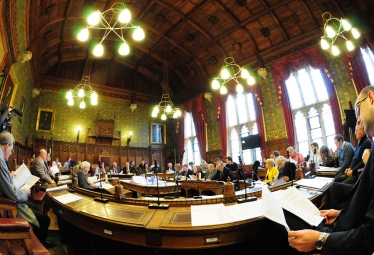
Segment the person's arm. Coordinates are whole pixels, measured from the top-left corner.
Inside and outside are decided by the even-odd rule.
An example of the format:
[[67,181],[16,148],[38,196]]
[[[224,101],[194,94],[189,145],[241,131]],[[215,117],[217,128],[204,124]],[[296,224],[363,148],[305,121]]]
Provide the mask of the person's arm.
[[41,161],[43,160],[35,160],[33,167],[33,169],[36,171],[33,171],[33,174],[37,176],[42,180],[48,183],[52,183],[52,179],[51,179],[50,175],[45,172],[44,167],[45,167],[44,162]]
[[359,162],[356,166],[352,167],[351,165],[352,173],[354,175],[358,175],[358,170],[364,168],[365,164],[362,159],[363,154],[366,149],[368,149],[370,150],[372,145],[369,139],[366,139],[360,148],[359,154],[358,157]]
[[350,144],[346,144],[346,145],[344,149],[343,156],[343,162],[341,167],[340,165],[340,171],[342,171],[344,172],[350,165],[354,156],[354,151],[353,146],[350,146]]
[[77,173],[78,183],[79,187],[92,190],[94,189],[91,185],[87,183],[86,178],[86,177],[83,171],[77,171]]
[[19,203],[23,203],[28,201],[28,197],[30,190],[19,189],[15,187],[10,177],[9,170],[8,172],[7,167],[4,160],[1,161],[0,170],[0,181],[1,189],[4,195],[10,199],[11,199]]

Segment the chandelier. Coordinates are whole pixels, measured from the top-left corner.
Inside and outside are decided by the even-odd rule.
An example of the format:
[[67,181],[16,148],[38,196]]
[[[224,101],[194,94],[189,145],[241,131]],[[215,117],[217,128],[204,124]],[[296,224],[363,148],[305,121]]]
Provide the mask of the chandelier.
[[86,41],[89,36],[89,29],[96,29],[105,30],[104,34],[100,42],[94,47],[93,54],[96,56],[102,56],[104,52],[104,47],[103,49],[102,43],[111,32],[117,35],[122,41],[122,43],[119,48],[118,51],[120,55],[127,55],[130,51],[129,47],[124,38],[124,29],[134,29],[133,37],[137,42],[145,38],[144,32],[140,26],[134,26],[131,22],[131,14],[128,8],[122,3],[114,3],[111,8],[103,12],[98,11],[94,12],[88,16],[87,20],[88,26],[80,31],[78,35],[78,40],[82,41]]
[[152,117],[157,117],[158,113],[162,112],[161,116],[161,120],[166,120],[167,116],[171,116],[175,119],[181,116],[181,112],[180,109],[175,107],[170,98],[169,92],[168,75],[168,68],[166,64],[166,57],[165,59],[165,63],[163,73],[163,94],[159,103],[153,108]]
[[92,88],[90,85],[90,76],[89,76],[91,69],[93,59],[88,59],[86,65],[82,78],[78,84],[75,88],[67,92],[66,97],[67,100],[68,98],[68,105],[73,107],[74,103],[74,99],[76,98],[79,103],[79,107],[82,109],[86,108],[85,98],[90,96],[91,100],[91,105],[97,105],[97,102],[98,98],[97,94]]
[[[321,16],[324,21],[324,34],[321,38],[321,45],[322,49],[327,50],[331,48],[331,51],[334,56],[340,55],[340,50],[338,46],[334,44],[337,39],[341,38],[345,40],[346,47],[348,51],[352,51],[355,47],[352,41],[347,38],[348,36],[358,40],[361,34],[357,28],[352,27],[350,23],[345,19],[340,18],[340,19],[334,17],[328,12],[326,12]],[[351,32],[351,36],[349,35],[349,31]]]
[[228,57],[224,59],[224,62],[220,72],[220,75],[214,78],[212,82],[212,88],[215,90],[220,89],[220,94],[225,94],[227,93],[227,89],[226,84],[232,81],[235,81],[237,85],[236,86],[236,91],[239,93],[243,92],[243,87],[240,82],[242,81],[240,80],[246,80],[247,84],[251,86],[255,84],[255,79],[251,76],[247,70],[241,67],[237,64],[235,62],[233,58],[232,57]]

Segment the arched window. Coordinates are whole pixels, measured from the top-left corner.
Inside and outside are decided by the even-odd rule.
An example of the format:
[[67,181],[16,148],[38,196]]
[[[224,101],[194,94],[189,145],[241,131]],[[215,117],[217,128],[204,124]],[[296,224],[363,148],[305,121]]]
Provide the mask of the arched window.
[[292,111],[296,137],[297,150],[305,156],[309,153],[309,147],[312,142],[317,142],[321,147],[324,143],[331,148],[335,147],[333,140],[335,134],[335,130],[327,91],[319,69],[315,69],[307,65],[305,68],[293,71],[290,77],[286,82],[287,93],[290,99],[290,103]]
[[261,158],[261,148],[242,150],[241,137],[244,137],[255,134],[258,134],[258,129],[256,121],[256,114],[254,108],[254,102],[252,93],[240,93],[236,95],[229,95],[227,101],[227,123],[229,140],[228,147],[229,152],[228,155],[232,155],[233,161],[238,162],[238,156],[242,155],[243,163],[248,164],[252,164],[256,160],[262,161]]
[[367,71],[370,81],[371,84],[374,85],[374,56],[370,49],[367,47],[365,48],[360,48],[363,56]]
[[199,148],[194,125],[193,118],[191,113],[186,112],[184,121],[185,129],[184,127],[185,135],[184,133],[185,141],[185,157],[187,160],[187,162],[194,162],[194,164],[201,164],[201,156]]

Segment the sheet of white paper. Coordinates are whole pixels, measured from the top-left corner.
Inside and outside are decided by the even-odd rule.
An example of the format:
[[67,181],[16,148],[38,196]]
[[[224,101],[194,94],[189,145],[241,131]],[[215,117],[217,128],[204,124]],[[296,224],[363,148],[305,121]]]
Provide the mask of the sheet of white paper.
[[52,175],[56,175],[55,174],[60,172],[58,167],[57,166],[56,164],[54,167],[53,165],[50,169],[52,170]]
[[59,176],[59,181],[71,179],[71,176],[69,175],[63,175]]
[[336,172],[340,169],[338,168],[328,167],[320,166],[318,170],[317,168],[318,172]]
[[32,175],[30,175],[26,182],[21,188],[22,189],[31,188],[39,179],[39,177]]
[[54,197],[54,199],[55,199],[61,203],[64,204],[70,203],[78,200],[82,199],[81,197],[70,193],[68,194],[66,194]]
[[89,183],[95,183],[97,180],[98,182],[98,180],[97,176],[91,176],[93,177],[88,177],[87,180]]
[[101,182],[101,185],[99,182],[97,187],[99,188],[106,189],[110,189],[115,187],[109,183]]
[[191,220],[192,226],[201,226],[212,225],[223,224],[227,223],[232,222],[232,220],[225,209],[225,207],[222,203],[220,204],[201,205],[195,206],[191,206]]
[[63,190],[67,190],[68,188],[69,187],[65,184],[66,185],[63,185],[51,188],[47,188],[46,191],[47,192],[58,191]]
[[297,164],[299,163],[295,160],[291,158],[287,159],[292,163]]
[[133,176],[131,179],[130,183],[136,184],[140,184],[147,185],[147,181],[146,178],[145,178],[141,176]]
[[332,179],[327,179],[313,178],[311,179],[301,179],[296,182],[298,185],[305,186],[318,189],[322,189],[323,188],[332,182]]
[[320,216],[320,212],[317,207],[298,190],[294,187],[287,188],[289,189],[273,192],[274,197],[276,198],[278,202],[283,208],[299,217],[311,225],[318,226],[323,219],[324,218]]
[[30,171],[25,164],[22,164],[15,172],[15,176],[13,179],[13,183],[17,188],[21,188],[27,181],[31,175],[31,173]]
[[272,194],[267,187],[263,186],[262,191],[262,214],[269,219],[282,225],[286,228],[287,232],[291,231],[290,230],[285,220],[285,217],[282,209],[275,198]]
[[262,202],[259,198],[258,200],[250,202],[232,205],[230,206],[226,206],[226,210],[230,217],[231,217],[232,221],[240,221],[254,218],[262,216],[261,208],[261,204]]
[[276,182],[271,185],[273,187],[274,187],[285,184],[287,182],[285,181],[284,180],[282,176],[281,178],[276,181]]

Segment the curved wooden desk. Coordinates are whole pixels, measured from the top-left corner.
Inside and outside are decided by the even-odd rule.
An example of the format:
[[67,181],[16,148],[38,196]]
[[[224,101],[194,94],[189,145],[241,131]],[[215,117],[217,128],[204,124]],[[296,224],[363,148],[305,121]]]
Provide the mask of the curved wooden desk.
[[170,194],[178,192],[178,189],[176,184],[172,182],[168,182],[160,181],[157,189],[157,185],[141,185],[132,183],[128,180],[123,180],[119,183],[126,189],[144,194],[146,194],[157,195],[158,193],[161,195]]

